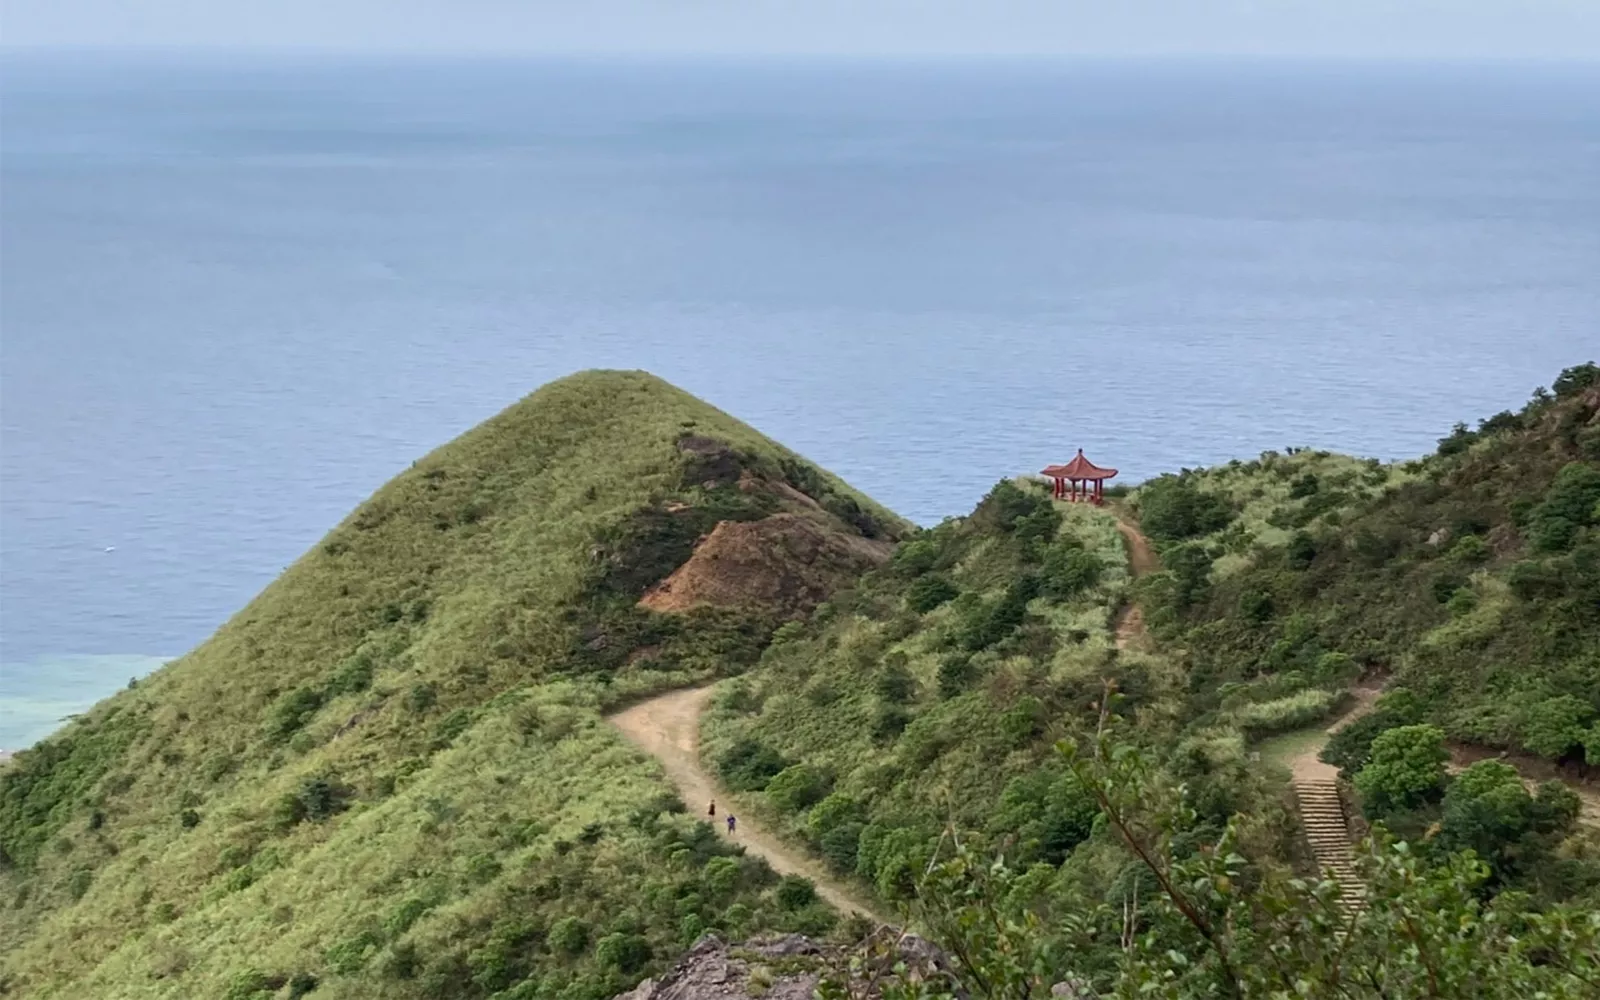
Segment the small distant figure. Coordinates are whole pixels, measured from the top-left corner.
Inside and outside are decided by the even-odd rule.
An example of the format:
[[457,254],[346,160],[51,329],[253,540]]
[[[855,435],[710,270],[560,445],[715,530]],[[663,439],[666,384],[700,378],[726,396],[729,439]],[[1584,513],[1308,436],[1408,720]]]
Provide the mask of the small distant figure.
[[726,822],[728,833],[731,835],[735,833],[736,827],[736,817],[730,814],[726,818]]
[[712,800],[709,805],[708,810],[708,816],[715,817],[716,813],[716,806],[714,800]]

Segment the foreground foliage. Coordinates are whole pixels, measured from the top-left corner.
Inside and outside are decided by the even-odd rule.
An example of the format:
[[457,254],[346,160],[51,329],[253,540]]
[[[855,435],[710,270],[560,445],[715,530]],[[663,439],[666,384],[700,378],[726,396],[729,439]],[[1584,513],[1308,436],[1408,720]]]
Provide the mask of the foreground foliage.
[[1530,912],[1523,897],[1507,893],[1486,904],[1481,893],[1489,869],[1469,852],[1429,856],[1381,831],[1362,846],[1358,861],[1370,890],[1368,905],[1354,912],[1339,906],[1335,883],[1297,878],[1268,859],[1241,855],[1235,822],[1214,839],[1190,837],[1196,818],[1182,787],[1165,782],[1154,762],[1108,723],[1083,751],[1068,741],[1059,749],[1074,778],[1103,812],[1106,834],[1125,850],[1133,875],[1113,898],[1083,897],[1067,917],[1050,920],[1028,905],[1025,872],[958,841],[919,879],[913,913],[954,958],[950,976],[932,968],[877,968],[871,951],[824,983],[823,1000],[847,1000],[864,979],[887,1000],[929,1000],[960,995],[1002,1000],[1030,1000],[1055,995],[1088,998],[1325,998],[1329,1000],[1386,1000],[1397,997],[1578,1000],[1600,991],[1600,912],[1563,905]]

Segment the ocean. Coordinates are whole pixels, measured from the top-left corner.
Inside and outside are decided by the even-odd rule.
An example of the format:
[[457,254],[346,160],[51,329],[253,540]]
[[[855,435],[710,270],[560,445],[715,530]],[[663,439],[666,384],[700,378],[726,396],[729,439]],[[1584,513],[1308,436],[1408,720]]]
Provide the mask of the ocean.
[[1453,423],[1516,407],[1563,367],[1600,356],[1600,74],[1596,65],[1082,61],[543,61],[9,53],[0,72],[0,747],[16,748],[207,636],[377,486],[418,457],[551,379],[585,367],[646,368],[732,412],[923,524],[966,511],[995,480],[1085,452],[1129,481],[1296,444],[1395,459],[1426,453]]

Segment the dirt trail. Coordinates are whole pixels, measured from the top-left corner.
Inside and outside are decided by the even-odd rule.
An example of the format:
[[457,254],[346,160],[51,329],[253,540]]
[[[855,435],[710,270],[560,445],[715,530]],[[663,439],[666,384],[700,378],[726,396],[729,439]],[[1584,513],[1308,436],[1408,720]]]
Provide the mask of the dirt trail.
[[1325,728],[1321,738],[1292,757],[1288,763],[1294,783],[1335,781],[1340,771],[1336,766],[1321,761],[1318,756],[1333,734],[1371,711],[1383,689],[1381,684],[1353,688],[1351,693],[1355,698],[1355,704]]
[[[1118,508],[1116,527],[1126,542],[1129,558],[1131,576],[1136,578],[1158,570],[1159,563],[1150,542],[1130,519],[1126,511]],[[1141,609],[1136,603],[1129,601],[1118,614],[1115,625],[1115,641],[1117,649],[1129,649],[1144,645],[1147,639]]]
[[723,818],[732,800],[700,764],[698,748],[700,717],[714,689],[710,685],[675,691],[640,703],[614,716],[609,720],[634,744],[657,759],[693,814],[700,815],[712,799],[719,803],[719,812],[714,827],[719,835],[743,846],[749,852],[763,858],[778,874],[799,874],[815,883],[817,894],[843,913],[859,913],[881,924],[891,922],[855,898],[847,888],[833,879],[818,864],[765,829],[752,818],[738,817],[737,832],[729,836]]

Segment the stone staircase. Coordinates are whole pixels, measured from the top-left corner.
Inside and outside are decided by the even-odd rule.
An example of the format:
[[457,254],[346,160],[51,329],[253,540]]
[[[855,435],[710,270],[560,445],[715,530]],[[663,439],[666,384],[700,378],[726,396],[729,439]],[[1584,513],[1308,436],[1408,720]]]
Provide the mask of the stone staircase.
[[1335,780],[1301,780],[1293,784],[1305,835],[1319,870],[1331,876],[1341,890],[1340,906],[1347,912],[1357,910],[1365,905],[1367,887],[1355,868],[1351,841],[1343,806]]

